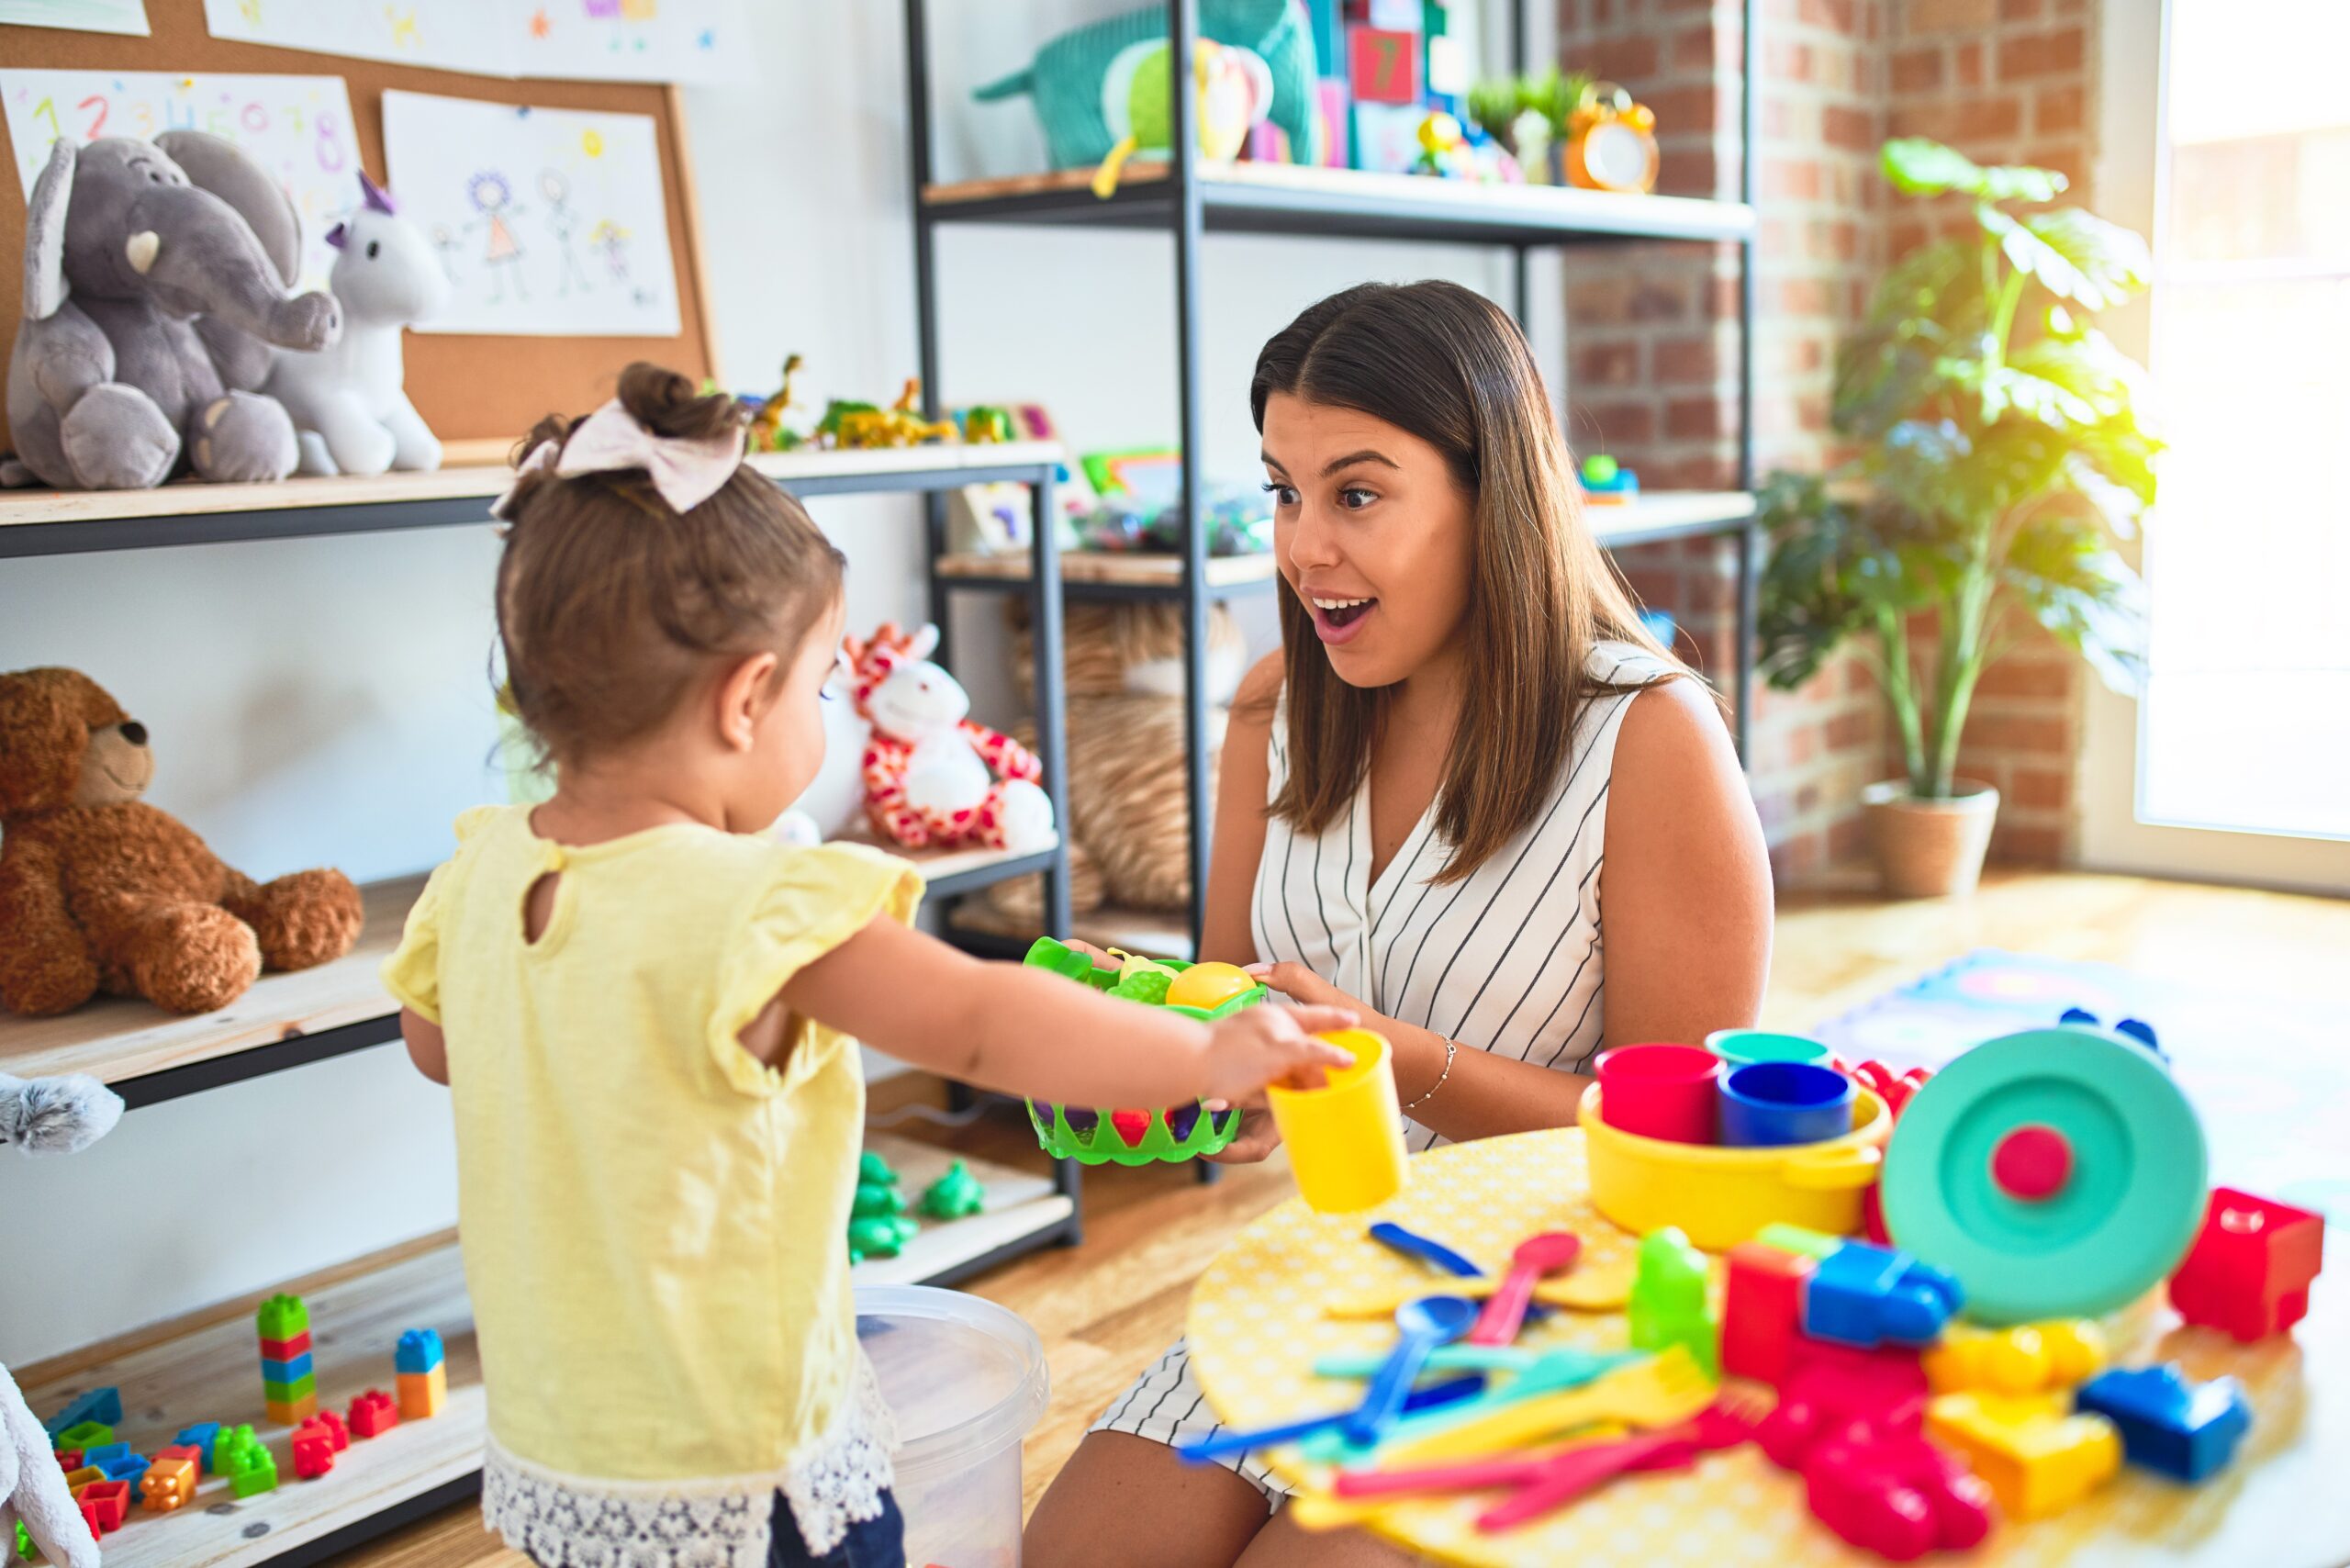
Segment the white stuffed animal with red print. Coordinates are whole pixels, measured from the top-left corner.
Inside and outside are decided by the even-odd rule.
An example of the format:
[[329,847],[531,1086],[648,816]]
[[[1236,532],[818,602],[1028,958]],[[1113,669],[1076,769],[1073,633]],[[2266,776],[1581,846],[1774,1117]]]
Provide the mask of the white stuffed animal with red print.
[[886,622],[867,640],[848,639],[845,647],[854,673],[856,710],[873,727],[862,761],[867,813],[878,832],[907,847],[976,846],[1023,851],[1049,846],[1055,831],[1052,803],[1037,783],[1043,770],[1035,756],[1007,736],[968,719],[969,697],[953,677],[928,658],[939,636],[931,624],[910,635]]

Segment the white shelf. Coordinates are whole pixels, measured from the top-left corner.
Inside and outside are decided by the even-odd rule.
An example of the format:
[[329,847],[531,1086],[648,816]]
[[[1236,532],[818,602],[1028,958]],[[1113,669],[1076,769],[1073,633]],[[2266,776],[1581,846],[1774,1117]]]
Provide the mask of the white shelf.
[[[901,1190],[922,1228],[895,1259],[870,1258],[854,1266],[852,1277],[858,1284],[910,1284],[937,1278],[1062,1223],[1074,1209],[1072,1199],[1055,1191],[1049,1178],[881,1132],[869,1132],[865,1142],[866,1149],[881,1154],[901,1175]],[[985,1190],[985,1206],[980,1214],[954,1221],[934,1221],[917,1212],[922,1192],[959,1158]]]

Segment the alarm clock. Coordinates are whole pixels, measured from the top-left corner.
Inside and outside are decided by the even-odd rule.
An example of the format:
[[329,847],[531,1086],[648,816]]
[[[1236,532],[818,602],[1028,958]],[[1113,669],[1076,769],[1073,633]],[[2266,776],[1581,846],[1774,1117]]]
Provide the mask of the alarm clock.
[[1610,83],[1594,83],[1569,118],[1564,161],[1568,182],[1579,187],[1643,195],[1654,189],[1660,158],[1651,109],[1635,103],[1628,90]]

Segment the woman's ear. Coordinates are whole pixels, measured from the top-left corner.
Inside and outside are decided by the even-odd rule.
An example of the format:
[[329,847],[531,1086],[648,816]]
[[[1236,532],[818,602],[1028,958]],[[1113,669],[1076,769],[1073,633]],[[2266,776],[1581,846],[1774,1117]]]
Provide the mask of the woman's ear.
[[778,655],[769,650],[744,657],[725,673],[718,687],[718,715],[722,742],[728,750],[748,753],[755,744],[756,726],[777,697]]

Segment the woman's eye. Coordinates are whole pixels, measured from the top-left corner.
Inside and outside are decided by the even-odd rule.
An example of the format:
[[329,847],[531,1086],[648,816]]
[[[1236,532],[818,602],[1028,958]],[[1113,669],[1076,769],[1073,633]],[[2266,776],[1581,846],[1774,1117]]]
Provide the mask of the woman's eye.
[[1268,482],[1262,487],[1266,492],[1274,496],[1278,506],[1286,507],[1297,504],[1298,495],[1293,487],[1275,482]]
[[1363,510],[1377,498],[1374,493],[1359,487],[1348,487],[1338,492],[1342,506],[1347,510]]

